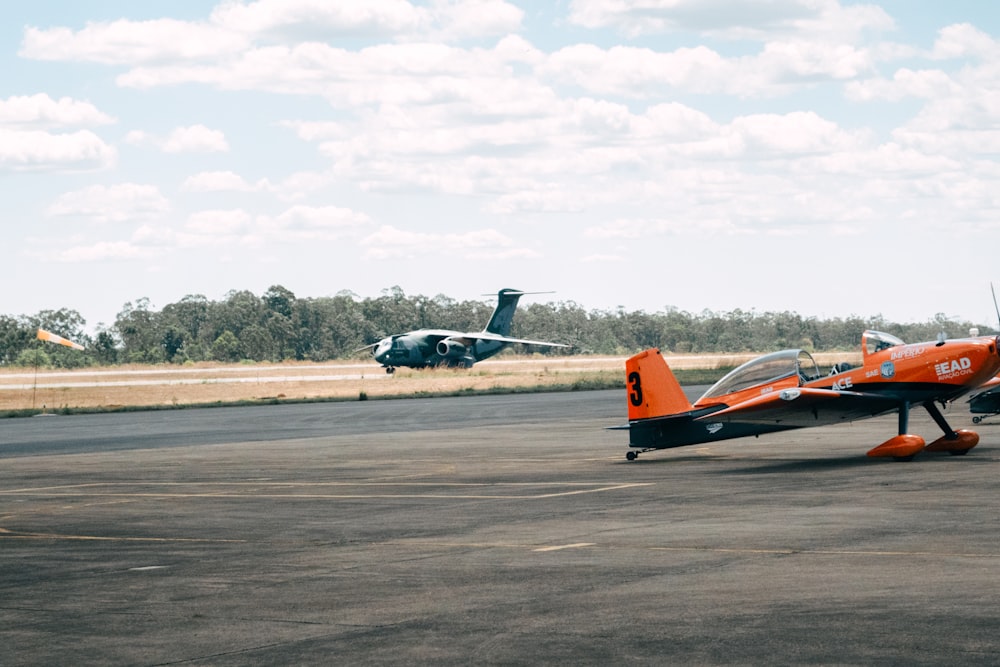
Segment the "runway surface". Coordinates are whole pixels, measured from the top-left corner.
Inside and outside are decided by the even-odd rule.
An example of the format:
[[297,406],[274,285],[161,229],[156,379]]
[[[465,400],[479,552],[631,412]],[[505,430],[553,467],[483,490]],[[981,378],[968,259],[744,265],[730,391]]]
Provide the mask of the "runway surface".
[[[980,423],[981,444],[966,457],[921,454],[911,463],[867,459],[863,453],[895,433],[896,417],[645,454],[637,462],[625,462],[627,434],[603,428],[624,421],[625,395],[618,391],[383,401],[30,418],[0,421],[0,638],[4,665],[487,664],[995,664],[1000,661],[1000,496],[1000,426]],[[971,415],[958,403],[946,415],[956,427],[971,427]],[[931,419],[914,411],[910,430],[935,437]]]

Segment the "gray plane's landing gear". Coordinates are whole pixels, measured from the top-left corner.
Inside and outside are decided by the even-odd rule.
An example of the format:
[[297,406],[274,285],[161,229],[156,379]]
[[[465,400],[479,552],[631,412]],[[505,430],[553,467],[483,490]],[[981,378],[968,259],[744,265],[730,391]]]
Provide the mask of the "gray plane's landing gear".
[[626,459],[629,461],[633,461],[637,459],[640,453],[651,451],[653,451],[657,448],[645,448],[643,449],[632,449],[626,452]]
[[394,374],[395,370],[396,370],[395,367],[388,366],[385,370],[386,370],[386,373],[390,375]]

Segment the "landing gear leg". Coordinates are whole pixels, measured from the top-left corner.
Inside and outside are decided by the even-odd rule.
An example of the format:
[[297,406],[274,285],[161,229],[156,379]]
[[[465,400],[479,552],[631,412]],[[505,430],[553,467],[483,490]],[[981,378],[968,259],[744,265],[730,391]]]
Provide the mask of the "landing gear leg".
[[902,401],[898,409],[898,434],[867,453],[868,457],[890,457],[898,461],[909,461],[926,446],[923,438],[917,435],[907,434],[910,404]]
[[927,446],[927,451],[945,451],[954,456],[964,455],[978,444],[979,438],[978,434],[970,430],[963,429],[957,431],[949,425],[934,402],[926,402],[924,407],[944,433],[942,437]]
[[[905,401],[900,407],[898,414],[898,435],[901,436],[905,435],[908,429],[909,403]],[[911,461],[914,457],[916,453],[909,453],[909,454],[893,456],[893,459],[897,461]]]
[[390,375],[394,374],[395,370],[395,368],[390,366],[388,367],[386,367],[386,373]]
[[949,425],[940,411],[934,402],[930,401],[923,404],[925,408],[938,426],[942,429],[946,438],[953,441],[959,437],[958,433]]

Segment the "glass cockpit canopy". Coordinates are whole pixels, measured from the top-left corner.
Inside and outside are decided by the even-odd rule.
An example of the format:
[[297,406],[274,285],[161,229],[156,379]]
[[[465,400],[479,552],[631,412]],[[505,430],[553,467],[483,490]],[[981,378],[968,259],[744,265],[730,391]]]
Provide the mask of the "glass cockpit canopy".
[[899,338],[890,334],[873,330],[867,330],[863,333],[862,340],[862,346],[865,355],[870,355],[885,349],[906,344]]
[[759,385],[771,383],[797,374],[804,380],[812,379],[820,376],[818,366],[809,353],[800,349],[791,349],[772,353],[757,358],[743,364],[726,375],[710,388],[698,401],[716,398]]

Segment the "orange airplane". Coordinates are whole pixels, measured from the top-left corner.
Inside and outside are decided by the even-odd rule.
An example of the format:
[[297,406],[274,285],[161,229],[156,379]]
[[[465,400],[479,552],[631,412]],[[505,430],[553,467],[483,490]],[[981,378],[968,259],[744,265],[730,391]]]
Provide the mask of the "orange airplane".
[[[726,375],[692,405],[657,348],[648,349],[626,360],[626,374],[630,446],[626,459],[633,460],[642,452],[863,419],[898,411],[898,434],[867,452],[868,456],[909,460],[922,451],[944,451],[961,456],[978,444],[979,436],[974,431],[951,428],[935,404],[948,402],[982,385],[1000,372],[1000,337],[978,337],[911,344],[883,332],[865,331],[862,338],[863,364],[856,368],[838,365],[824,376],[806,350],[793,349],[768,354],[747,362]],[[921,436],[907,433],[909,412],[912,406],[923,406],[945,434],[927,446]]]

